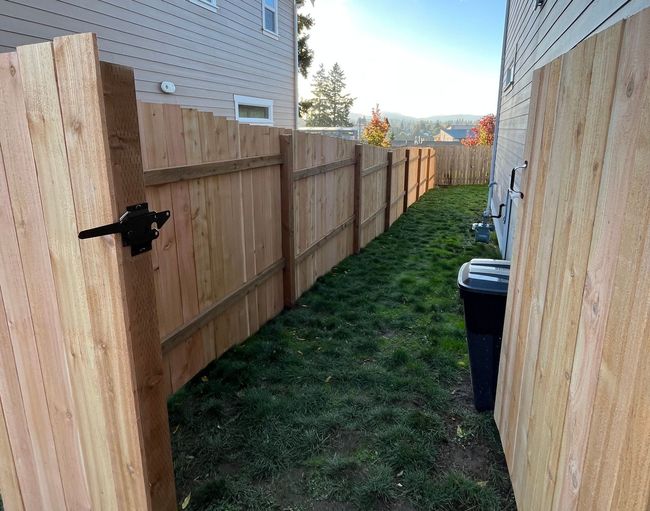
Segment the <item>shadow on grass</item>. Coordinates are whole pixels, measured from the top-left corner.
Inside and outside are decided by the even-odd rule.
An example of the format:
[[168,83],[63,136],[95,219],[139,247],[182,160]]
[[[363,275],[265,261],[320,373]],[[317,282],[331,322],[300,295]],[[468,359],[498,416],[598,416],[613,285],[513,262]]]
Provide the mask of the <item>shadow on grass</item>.
[[168,401],[179,502],[190,496],[188,510],[268,510],[439,509],[443,510],[514,509],[514,501],[492,415],[479,415],[472,409],[463,318],[455,280],[459,266],[473,257],[498,257],[495,246],[475,244],[468,227],[484,207],[485,187],[470,186],[431,190],[390,228],[358,255],[344,260],[302,297],[295,309],[283,313],[262,328],[259,333],[215,362]]

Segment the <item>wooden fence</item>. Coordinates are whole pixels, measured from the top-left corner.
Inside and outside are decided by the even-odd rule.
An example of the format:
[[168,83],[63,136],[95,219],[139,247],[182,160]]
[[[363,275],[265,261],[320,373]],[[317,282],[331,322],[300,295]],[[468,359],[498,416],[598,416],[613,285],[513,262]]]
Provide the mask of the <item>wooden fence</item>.
[[476,184],[487,184],[489,180],[492,151],[492,146],[484,146],[468,147],[461,145],[440,147],[435,148],[436,160],[436,185],[441,186]]
[[[100,63],[93,34],[56,38],[54,42],[21,47],[14,53],[0,55],[0,226],[4,236],[0,248],[0,442],[0,489],[6,509],[104,509],[173,510],[176,504],[165,398],[232,346],[243,341],[312,286],[316,279],[390,227],[409,206],[437,182],[435,151],[413,148],[391,151],[327,137],[267,127],[242,125],[207,113],[171,105],[136,103],[132,69]],[[155,211],[171,210],[171,219],[161,228],[152,250],[134,257],[115,235],[78,240],[78,232],[118,221],[127,206],[145,202]]]
[[519,509],[530,510],[589,510],[593,509],[646,510],[650,504],[650,297],[650,235],[646,221],[650,213],[649,132],[650,10],[646,10],[579,44],[575,49],[535,72],[526,151],[529,166],[524,175],[524,198],[512,265],[495,413]]

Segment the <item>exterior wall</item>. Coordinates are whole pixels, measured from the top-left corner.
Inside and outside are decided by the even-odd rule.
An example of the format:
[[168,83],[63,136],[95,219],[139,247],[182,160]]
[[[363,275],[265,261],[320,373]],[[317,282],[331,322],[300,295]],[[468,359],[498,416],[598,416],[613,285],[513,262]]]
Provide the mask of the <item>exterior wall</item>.
[[[0,52],[13,51],[15,46],[44,41],[67,33],[93,32],[97,34],[101,60],[134,68],[138,99],[143,101],[172,103],[214,112],[219,115],[235,118],[234,94],[274,100],[274,126],[295,128],[296,118],[296,84],[295,9],[293,0],[279,0],[278,18],[279,38],[273,38],[262,31],[262,0],[218,0],[216,13],[188,0],[0,0]],[[176,84],[175,95],[161,94],[159,84],[166,79]]]
[[[501,92],[495,160],[494,180],[498,183],[495,188],[492,203],[493,211],[497,211],[499,204],[505,203],[509,205],[507,217],[495,221],[497,235],[503,256],[510,259],[520,200],[516,199],[509,204],[507,198],[511,169],[524,162],[524,149],[533,71],[570,50],[584,39],[645,8],[650,6],[650,0],[547,0],[544,6],[535,8],[536,0],[510,0],[508,23],[506,29],[504,70],[514,63],[514,84]],[[535,172],[532,167],[523,172]]]

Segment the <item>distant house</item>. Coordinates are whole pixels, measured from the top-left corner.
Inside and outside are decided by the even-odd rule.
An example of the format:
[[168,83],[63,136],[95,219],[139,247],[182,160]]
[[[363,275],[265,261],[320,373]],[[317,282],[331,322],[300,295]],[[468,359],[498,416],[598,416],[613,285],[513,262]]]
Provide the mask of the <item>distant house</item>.
[[[491,201],[492,211],[496,212],[502,203],[507,205],[506,215],[494,223],[503,257],[510,258],[512,249],[518,208],[521,201],[509,197],[508,191],[511,174],[511,169],[523,163],[533,72],[574,47],[589,36],[605,29],[645,8],[650,6],[650,0],[564,1],[534,0],[520,1],[508,0],[506,14],[501,73],[501,85],[498,107],[493,160],[493,179],[496,183]],[[517,184],[521,175],[517,173]]]
[[27,0],[6,1],[0,0],[0,52],[13,51],[16,46],[48,40],[70,33],[96,32],[101,60],[134,68],[138,99],[149,102],[172,103],[208,111],[244,122],[294,128],[297,120],[297,86],[296,9],[294,0],[146,0],[132,1],[98,0],[79,2],[52,0],[34,2]]
[[434,140],[440,142],[459,142],[463,139],[469,137],[471,134],[471,129],[474,127],[470,125],[453,125],[445,128],[441,128],[439,134],[434,137]]

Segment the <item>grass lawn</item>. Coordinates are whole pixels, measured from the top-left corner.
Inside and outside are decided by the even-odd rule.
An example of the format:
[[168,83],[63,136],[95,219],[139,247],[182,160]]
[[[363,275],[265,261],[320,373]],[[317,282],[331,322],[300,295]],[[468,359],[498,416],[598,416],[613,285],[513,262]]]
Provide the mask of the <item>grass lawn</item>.
[[178,497],[187,510],[401,510],[494,510],[515,509],[511,488],[492,415],[473,411],[462,309],[456,284],[458,266],[473,257],[498,257],[495,245],[475,244],[469,226],[484,208],[486,188],[481,185],[432,190],[395,223],[391,230],[373,241],[361,254],[343,261],[301,298],[296,308],[281,314],[250,339],[215,362],[168,401]]

